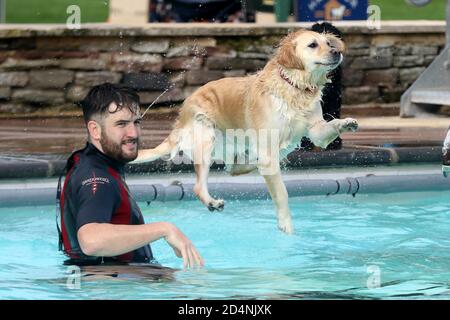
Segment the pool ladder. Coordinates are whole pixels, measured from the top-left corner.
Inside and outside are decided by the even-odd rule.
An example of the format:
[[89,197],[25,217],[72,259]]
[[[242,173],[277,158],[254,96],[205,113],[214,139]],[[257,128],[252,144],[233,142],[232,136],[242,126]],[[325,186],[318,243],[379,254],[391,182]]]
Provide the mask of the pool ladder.
[[[447,4],[446,9],[446,46],[442,51],[412,85],[405,91],[401,97],[400,117],[435,117],[441,105],[447,105],[450,98],[450,0],[446,0]],[[430,1],[417,1],[425,3]]]

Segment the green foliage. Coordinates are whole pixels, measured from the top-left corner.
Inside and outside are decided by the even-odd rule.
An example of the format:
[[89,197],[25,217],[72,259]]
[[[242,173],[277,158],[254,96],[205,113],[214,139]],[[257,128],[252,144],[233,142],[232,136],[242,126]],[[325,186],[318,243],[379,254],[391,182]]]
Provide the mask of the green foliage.
[[106,22],[109,14],[109,0],[6,0],[6,23],[65,23],[70,14],[67,13],[67,8],[71,5],[78,5],[80,8],[82,23],[93,22]]
[[405,0],[369,0],[369,3],[373,5],[378,5],[381,9],[381,19],[384,20],[445,20],[445,11],[447,0],[433,0],[427,5],[422,7],[418,7],[408,4],[407,4]]
[[[65,23],[69,15],[66,11],[68,6],[74,4],[79,6],[81,10],[81,23],[94,22],[106,22],[108,18],[109,8],[109,0],[6,0],[6,23]],[[446,0],[432,0],[431,3],[423,7],[417,7],[407,4],[405,0],[369,0],[369,4],[378,5],[381,9],[381,16],[382,20],[445,20],[445,12]]]

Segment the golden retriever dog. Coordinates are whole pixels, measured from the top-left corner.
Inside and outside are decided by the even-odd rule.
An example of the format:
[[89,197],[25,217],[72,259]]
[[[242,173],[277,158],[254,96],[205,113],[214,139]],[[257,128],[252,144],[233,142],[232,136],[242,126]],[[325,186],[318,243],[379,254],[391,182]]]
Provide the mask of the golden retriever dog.
[[140,150],[135,163],[151,161],[166,155],[176,156],[180,150],[189,155],[193,161],[196,174],[196,182],[193,190],[202,203],[210,210],[223,210],[225,202],[221,199],[214,199],[208,192],[207,180],[210,166],[214,157],[225,158],[225,163],[231,174],[236,175],[247,173],[257,169],[264,178],[277,211],[278,227],[284,232],[290,234],[294,232],[290,210],[288,204],[288,194],[282,179],[280,168],[280,152],[282,157],[294,149],[302,137],[306,136],[317,146],[324,148],[344,131],[356,131],[358,125],[356,120],[350,118],[333,120],[327,123],[323,118],[321,103],[322,88],[328,81],[327,74],[341,63],[343,58],[344,43],[332,34],[301,30],[287,35],[280,43],[276,53],[261,71],[253,75],[236,78],[225,78],[205,84],[184,101],[172,132],[160,145],[153,149]]

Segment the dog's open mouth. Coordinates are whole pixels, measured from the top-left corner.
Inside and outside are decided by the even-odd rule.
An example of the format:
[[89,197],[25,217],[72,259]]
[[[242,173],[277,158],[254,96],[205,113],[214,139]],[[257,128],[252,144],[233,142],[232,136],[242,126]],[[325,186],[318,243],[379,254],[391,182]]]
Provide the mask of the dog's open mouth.
[[333,66],[338,64],[339,62],[340,61],[335,61],[337,62],[329,63],[316,62],[316,64],[320,65],[329,66]]
[[319,61],[314,63],[316,64],[326,66],[336,66],[340,64],[342,62],[343,58],[342,54],[340,54],[339,58],[334,61],[330,62],[321,62]]

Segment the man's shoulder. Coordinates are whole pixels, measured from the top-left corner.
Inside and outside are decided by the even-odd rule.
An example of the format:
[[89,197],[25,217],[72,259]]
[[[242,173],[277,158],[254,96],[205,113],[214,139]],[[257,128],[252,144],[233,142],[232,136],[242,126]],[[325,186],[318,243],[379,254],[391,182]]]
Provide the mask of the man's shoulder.
[[71,183],[74,187],[95,186],[100,186],[108,188],[117,188],[117,182],[115,178],[111,172],[108,166],[98,164],[87,157],[81,157],[79,162],[74,166],[70,175],[70,179]]
[[75,177],[88,175],[93,173],[97,174],[106,175],[111,175],[111,174],[108,169],[108,166],[100,164],[95,161],[88,156],[83,155],[79,157],[79,159],[74,165],[71,171],[71,176]]

